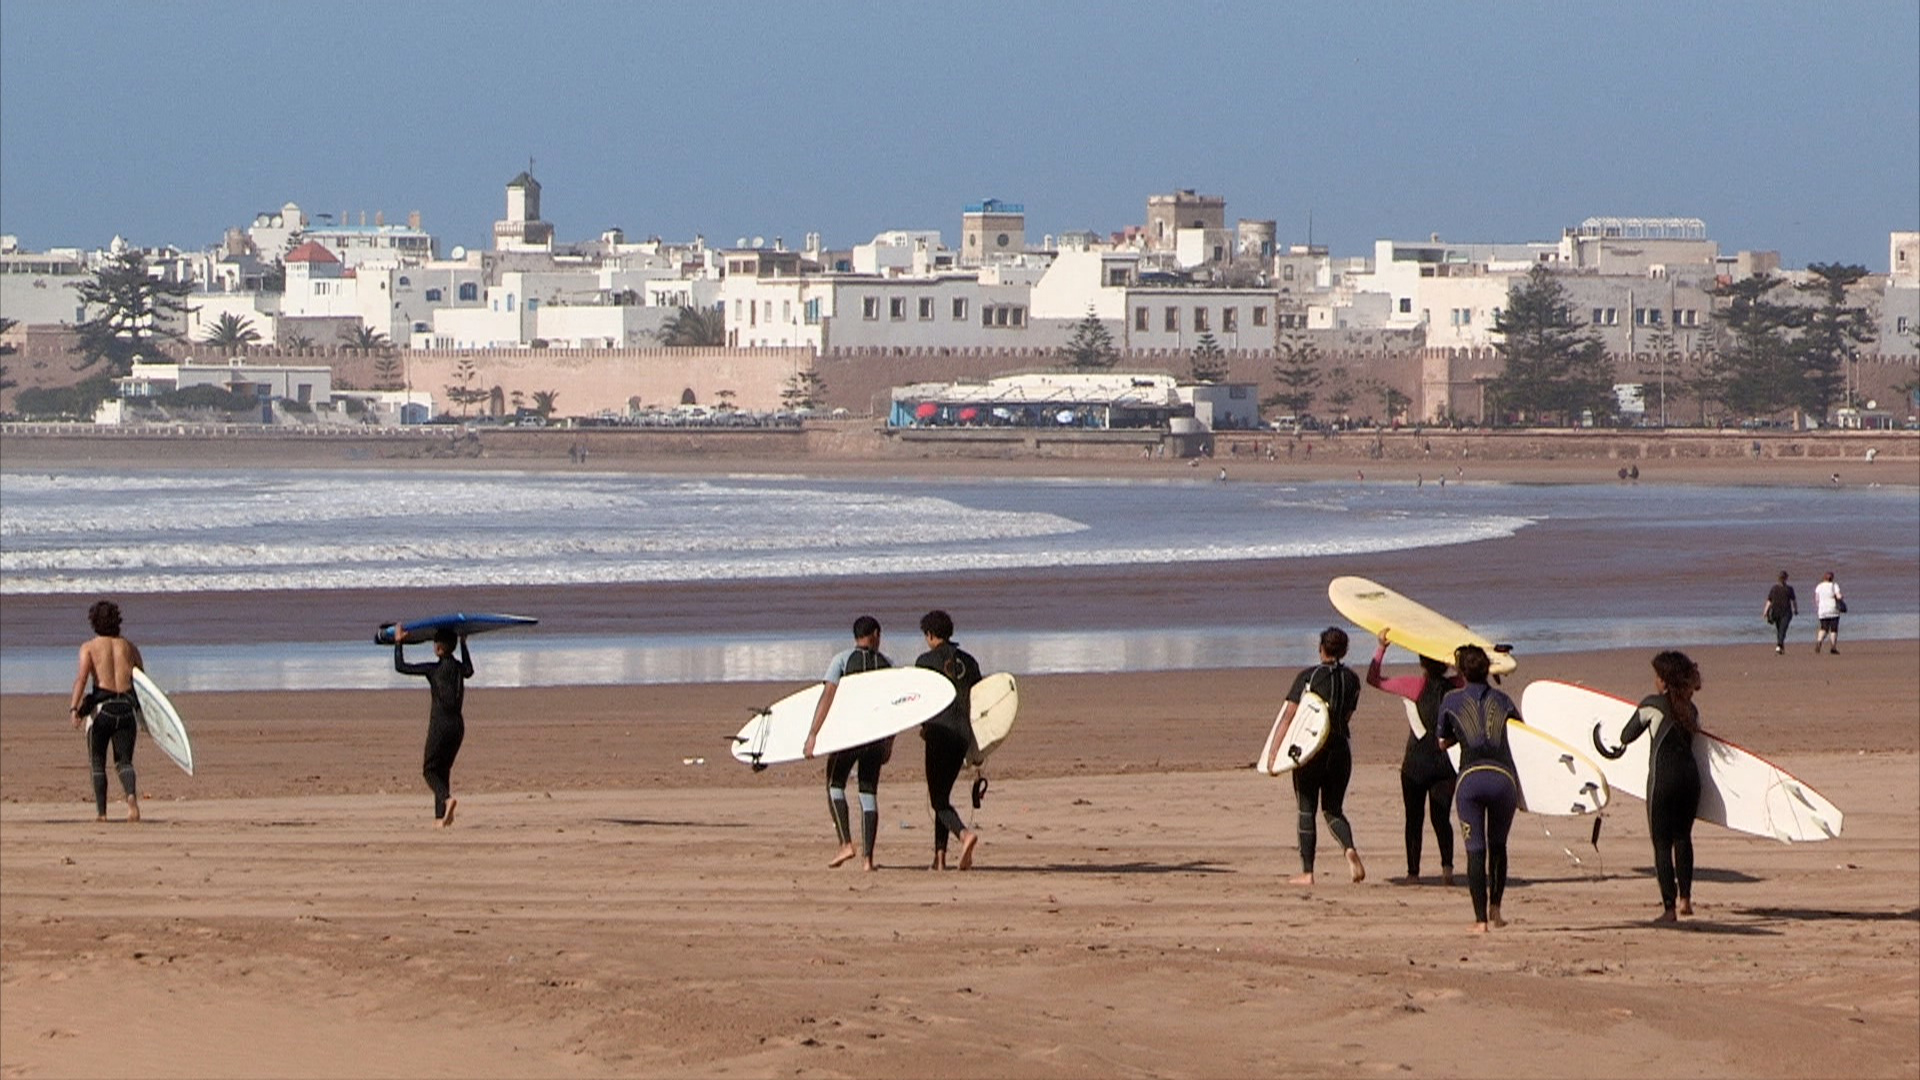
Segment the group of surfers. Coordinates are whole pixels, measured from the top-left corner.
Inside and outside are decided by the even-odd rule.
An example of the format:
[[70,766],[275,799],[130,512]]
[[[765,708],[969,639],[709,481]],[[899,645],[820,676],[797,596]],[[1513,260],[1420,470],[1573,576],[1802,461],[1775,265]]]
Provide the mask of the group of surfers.
[[[1380,672],[1391,630],[1383,628],[1364,682],[1413,702],[1424,730],[1409,734],[1401,764],[1407,875],[1400,881],[1419,882],[1427,819],[1436,838],[1443,884],[1454,885],[1454,840],[1449,808],[1459,817],[1476,933],[1505,925],[1501,910],[1507,877],[1507,840],[1521,797],[1505,725],[1522,717],[1512,698],[1489,682],[1491,661],[1480,645],[1463,645],[1448,662],[1423,655],[1419,674],[1389,678]],[[1682,652],[1663,651],[1652,658],[1653,688],[1622,732],[1622,746],[1601,751],[1616,758],[1628,743],[1652,732],[1647,806],[1664,922],[1691,914],[1692,830],[1702,787],[1691,744],[1700,729],[1693,697],[1702,684],[1698,666]],[[1305,692],[1327,703],[1330,730],[1320,752],[1292,770],[1301,872],[1291,883],[1313,884],[1319,816],[1342,848],[1353,882],[1367,874],[1343,807],[1353,768],[1349,723],[1361,693],[1361,678],[1345,665],[1349,636],[1331,626],[1318,635],[1319,662],[1294,677],[1279,721],[1283,737]],[[85,725],[97,818],[106,821],[109,748],[120,778],[129,821],[139,821],[137,783],[132,757],[139,715],[131,672],[142,665],[139,650],[123,636],[118,605],[102,599],[88,610],[94,637],[81,646],[70,709],[74,727]],[[958,869],[970,869],[980,836],[953,807],[952,792],[971,747],[969,692],[983,677],[977,660],[954,642],[954,623],[947,611],[933,610],[918,623],[927,647],[914,666],[940,672],[956,686],[955,700],[920,725],[929,803],[935,821],[931,869],[946,869],[950,838],[959,839]],[[408,662],[405,626],[394,624],[394,670],[426,678],[432,697],[423,767],[438,827],[452,826],[458,801],[451,794],[451,770],[464,738],[464,684],[475,672],[464,636],[443,627],[433,635],[434,660]],[[829,865],[839,867],[858,857],[872,871],[879,821],[877,795],[881,769],[891,757],[893,736],[826,755],[828,808],[839,846]],[[832,657],[803,751],[809,760],[843,677],[893,666],[881,649],[879,621],[863,614],[852,625],[853,644]],[[854,778],[861,811],[860,846],[855,846],[846,783]],[[1456,745],[1461,753],[1457,771],[1447,752]]]

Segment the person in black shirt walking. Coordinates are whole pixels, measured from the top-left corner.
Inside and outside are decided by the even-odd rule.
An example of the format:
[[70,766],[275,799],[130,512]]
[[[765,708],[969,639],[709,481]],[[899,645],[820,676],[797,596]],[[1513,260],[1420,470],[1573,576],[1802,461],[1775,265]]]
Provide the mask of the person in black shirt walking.
[[976,659],[953,643],[953,619],[943,610],[933,610],[923,616],[920,626],[929,649],[918,657],[915,666],[941,672],[956,685],[956,697],[947,708],[921,725],[921,734],[925,744],[926,782],[935,821],[932,869],[945,870],[949,836],[958,835],[962,844],[957,868],[969,869],[980,836],[968,827],[953,806],[950,792],[964,765],[970,743],[970,689],[983,678]]
[[1357,705],[1361,679],[1342,662],[1350,643],[1345,631],[1330,626],[1319,637],[1320,663],[1297,674],[1282,710],[1289,725],[1304,692],[1311,691],[1328,704],[1329,729],[1325,745],[1313,757],[1292,771],[1297,808],[1297,834],[1302,873],[1289,879],[1289,884],[1312,885],[1317,842],[1316,812],[1324,816],[1331,834],[1342,846],[1353,882],[1364,881],[1365,869],[1344,813],[1344,798],[1353,773],[1349,721]]
[[[427,677],[431,694],[431,706],[422,773],[434,795],[434,815],[440,827],[452,826],[457,800],[451,796],[450,772],[464,739],[463,701],[465,680],[473,677],[474,669],[464,636],[444,627],[436,631],[433,640],[436,659],[430,662],[408,663],[404,657],[405,629],[397,622],[394,626],[394,662],[397,673]],[[457,641],[458,658],[453,657]]]

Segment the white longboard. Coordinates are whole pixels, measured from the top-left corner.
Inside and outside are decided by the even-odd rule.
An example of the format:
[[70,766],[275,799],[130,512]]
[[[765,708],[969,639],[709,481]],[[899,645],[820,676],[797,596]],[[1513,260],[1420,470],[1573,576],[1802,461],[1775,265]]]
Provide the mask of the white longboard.
[[153,744],[191,777],[194,770],[193,750],[183,720],[168,698],[141,668],[132,670],[132,683],[138,702],[141,722]]
[[[1593,759],[1561,740],[1516,719],[1507,723],[1507,743],[1516,768],[1520,792],[1520,808],[1532,813],[1550,816],[1578,816],[1599,812],[1610,799],[1610,789],[1604,771]],[[1446,751],[1456,770],[1460,767],[1461,749],[1457,744]],[[1413,701],[1405,702],[1409,722],[1417,725],[1419,717]]]
[[1017,682],[1011,674],[997,673],[985,677],[971,688],[969,702],[974,745],[969,750],[969,764],[980,765],[1004,742],[1012,730],[1019,709],[1019,694]]
[[[1802,781],[1755,754],[1704,731],[1692,741],[1702,780],[1697,818],[1742,832],[1790,843],[1823,840],[1839,836],[1845,818],[1839,808]],[[1637,702],[1555,680],[1531,682],[1524,692],[1522,711],[1532,725],[1584,749],[1590,747],[1612,787],[1636,798],[1645,799],[1654,731],[1650,731],[1626,747],[1625,755],[1611,760],[1598,753],[1599,746],[1618,748],[1623,729],[1638,711]]]
[[[1310,691],[1304,691],[1283,738],[1281,730],[1281,718],[1285,712],[1285,706],[1278,714],[1255,767],[1269,776],[1280,776],[1310,761],[1324,746],[1330,732],[1331,722],[1328,708],[1324,700]],[[1279,743],[1279,753],[1275,754],[1276,739]],[[1272,768],[1267,767],[1270,757],[1273,761]]]
[[[955,685],[939,672],[919,667],[881,669],[842,677],[829,712],[816,740],[815,753],[819,758],[836,751],[853,748],[902,732],[935,716],[955,699]],[[758,712],[732,739],[732,755],[744,763],[763,766],[804,760],[804,745],[825,684],[819,683],[797,692]]]

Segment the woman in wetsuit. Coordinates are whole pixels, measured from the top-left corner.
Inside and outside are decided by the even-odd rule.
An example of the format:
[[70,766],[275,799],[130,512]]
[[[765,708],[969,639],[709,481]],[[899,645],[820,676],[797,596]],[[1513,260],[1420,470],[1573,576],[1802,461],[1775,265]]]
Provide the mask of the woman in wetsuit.
[[[398,673],[423,676],[428,679],[432,701],[422,774],[434,795],[434,815],[440,827],[452,826],[457,800],[450,795],[450,770],[464,740],[463,702],[465,681],[475,674],[464,635],[456,635],[450,628],[437,630],[433,639],[436,658],[433,662],[409,663],[404,658],[404,627],[396,622],[394,629],[394,665]],[[453,655],[457,641],[459,658]]]
[[1443,751],[1456,743],[1461,747],[1460,772],[1456,788],[1456,801],[1468,862],[1468,883],[1475,916],[1474,933],[1486,933],[1490,927],[1505,926],[1500,910],[1507,877],[1507,838],[1519,804],[1517,773],[1507,741],[1506,721],[1520,719],[1518,709],[1506,694],[1489,686],[1490,661],[1483,649],[1473,644],[1456,649],[1455,665],[1467,685],[1448,693],[1440,705],[1437,746]]
[[1442,885],[1454,885],[1454,836],[1452,826],[1452,806],[1457,775],[1450,760],[1437,744],[1437,725],[1441,701],[1448,692],[1465,684],[1458,676],[1449,676],[1446,662],[1420,656],[1421,675],[1382,677],[1381,667],[1388,644],[1388,628],[1379,632],[1379,645],[1366,673],[1367,685],[1413,701],[1424,732],[1417,734],[1410,730],[1400,769],[1405,817],[1406,883],[1420,881],[1425,818],[1430,818],[1440,856]]
[[1619,758],[1631,742],[1651,731],[1653,740],[1649,761],[1646,803],[1663,911],[1656,921],[1677,922],[1677,915],[1693,915],[1690,897],[1693,872],[1692,828],[1698,811],[1702,783],[1692,745],[1699,732],[1698,711],[1691,700],[1702,684],[1699,668],[1685,653],[1669,650],[1657,654],[1651,661],[1655,676],[1655,693],[1643,699],[1634,718],[1623,729],[1620,748],[1600,751],[1610,758]]

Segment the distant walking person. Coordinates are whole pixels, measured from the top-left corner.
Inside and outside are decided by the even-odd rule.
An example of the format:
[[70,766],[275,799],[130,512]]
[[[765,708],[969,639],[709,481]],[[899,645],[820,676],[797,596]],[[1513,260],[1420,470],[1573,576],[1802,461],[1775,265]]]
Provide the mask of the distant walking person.
[[78,672],[71,691],[70,714],[74,728],[85,726],[92,784],[98,821],[107,821],[107,790],[106,755],[110,745],[127,809],[127,822],[139,822],[140,814],[133,756],[139,718],[138,702],[133,687],[132,672],[143,665],[139,648],[121,636],[121,611],[115,602],[101,600],[92,605],[87,616],[95,636],[79,648]]
[[1646,804],[1663,911],[1656,921],[1673,923],[1679,915],[1692,915],[1691,888],[1693,873],[1692,827],[1697,814],[1702,785],[1692,743],[1701,730],[1692,698],[1702,685],[1698,667],[1685,653],[1664,650],[1652,659],[1655,693],[1643,699],[1634,718],[1624,728],[1619,749],[1600,748],[1602,754],[1615,760],[1624,754],[1626,745],[1651,732]]
[[946,611],[933,610],[924,615],[919,625],[929,649],[916,659],[916,666],[940,672],[956,685],[956,697],[947,708],[921,725],[921,734],[925,744],[925,771],[930,803],[935,819],[932,870],[946,870],[949,836],[958,835],[962,844],[957,868],[969,870],[979,836],[967,826],[953,806],[950,792],[964,765],[970,744],[970,689],[983,678],[977,661],[953,642],[954,623]]
[[[436,630],[433,641],[436,659],[430,662],[408,663],[404,657],[405,627],[397,622],[393,627],[395,671],[402,673],[427,677],[431,694],[431,706],[423,766],[423,775],[434,796],[434,815],[440,828],[453,825],[457,800],[451,796],[450,773],[464,739],[464,682],[475,674],[465,635],[458,635],[450,628]],[[457,641],[458,659],[454,654]]]
[[1815,589],[1816,607],[1819,628],[1816,636],[1815,653],[1819,654],[1822,644],[1830,641],[1828,652],[1837,655],[1840,616],[1847,611],[1846,602],[1832,571],[1827,571]]
[[[853,859],[857,853],[864,855],[864,870],[875,870],[874,851],[878,828],[877,791],[882,767],[891,757],[894,737],[890,737],[828,754],[826,775],[829,810],[841,848],[828,865],[835,868]],[[852,627],[854,646],[834,656],[825,673],[823,690],[802,752],[809,760],[815,756],[815,742],[825,722],[843,676],[892,667],[890,660],[879,651],[881,628],[876,618],[864,615],[857,618]],[[861,819],[862,848],[856,852],[845,788],[846,780],[858,769],[858,797],[862,808]]]
[[1796,592],[1788,583],[1788,572],[1782,569],[1778,574],[1777,583],[1770,589],[1763,607],[1763,618],[1773,626],[1776,634],[1776,654],[1783,654],[1790,622],[1798,613]]
[[1507,721],[1520,719],[1518,709],[1505,693],[1489,686],[1490,660],[1478,645],[1465,645],[1455,651],[1455,665],[1466,685],[1447,694],[1441,703],[1437,746],[1443,751],[1456,744],[1461,747],[1461,770],[1456,790],[1456,801],[1468,864],[1468,884],[1475,917],[1474,932],[1481,933],[1505,925],[1501,910],[1508,869],[1508,835],[1519,804],[1517,773],[1507,738]]
[[1291,771],[1296,800],[1296,830],[1302,873],[1288,879],[1291,885],[1312,885],[1317,845],[1316,813],[1324,817],[1332,836],[1342,847],[1353,883],[1365,880],[1365,868],[1344,813],[1344,798],[1352,776],[1350,721],[1358,702],[1361,679],[1342,663],[1349,645],[1348,634],[1335,626],[1321,632],[1318,644],[1320,663],[1299,673],[1294,679],[1282,708],[1282,735],[1288,729],[1303,694],[1310,691],[1326,702],[1330,727],[1321,751]]

